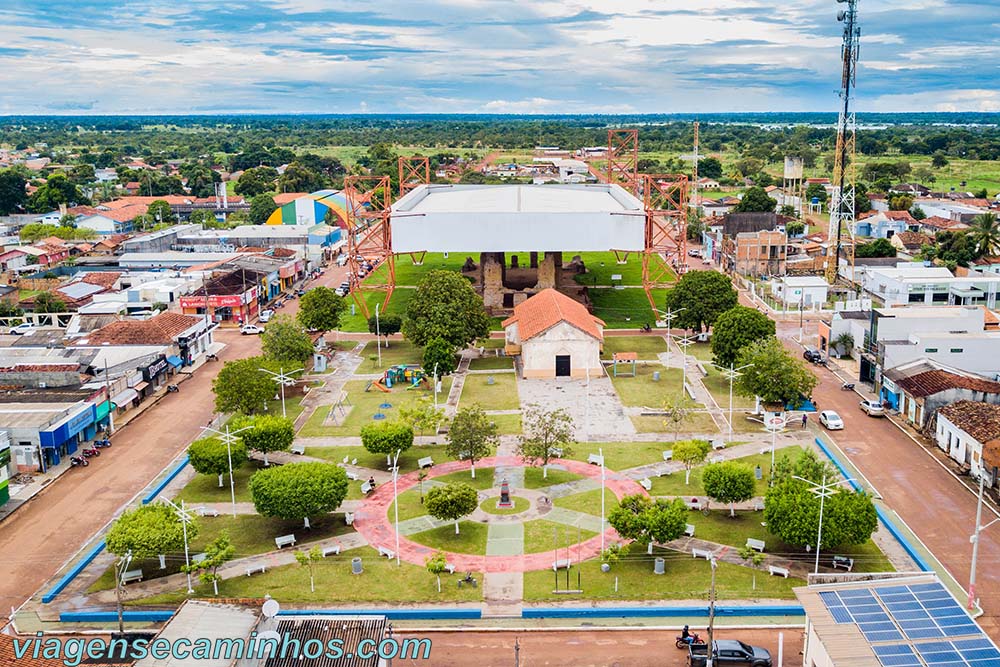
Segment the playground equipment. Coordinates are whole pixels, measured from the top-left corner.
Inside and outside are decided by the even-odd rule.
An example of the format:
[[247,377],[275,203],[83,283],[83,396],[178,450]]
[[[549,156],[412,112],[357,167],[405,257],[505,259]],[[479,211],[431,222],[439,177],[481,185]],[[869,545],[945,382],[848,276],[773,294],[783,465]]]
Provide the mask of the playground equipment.
[[418,387],[422,385],[429,389],[429,381],[426,372],[420,367],[416,365],[408,365],[404,364],[390,367],[384,373],[380,379],[370,382],[365,389],[368,391],[373,387],[388,393],[395,384],[409,384],[409,388]]

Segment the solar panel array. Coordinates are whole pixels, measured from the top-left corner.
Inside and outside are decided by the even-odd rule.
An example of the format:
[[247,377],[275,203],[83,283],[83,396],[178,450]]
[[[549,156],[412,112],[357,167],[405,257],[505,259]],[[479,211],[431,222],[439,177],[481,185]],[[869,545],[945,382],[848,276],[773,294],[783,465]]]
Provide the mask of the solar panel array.
[[1000,663],[1000,653],[940,582],[908,585],[882,586],[868,588],[821,592],[820,595],[836,623],[854,623],[865,636],[883,667],[997,667]]

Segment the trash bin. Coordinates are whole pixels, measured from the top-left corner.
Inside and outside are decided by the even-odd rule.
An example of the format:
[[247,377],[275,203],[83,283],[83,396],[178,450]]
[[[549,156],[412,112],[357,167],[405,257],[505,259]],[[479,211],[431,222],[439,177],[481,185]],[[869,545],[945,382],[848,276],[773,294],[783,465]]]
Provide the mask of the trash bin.
[[655,383],[656,382],[660,381],[660,371],[654,371],[653,374],[652,379]]
[[610,571],[610,564],[606,563],[602,563],[600,567],[602,572],[606,573]]
[[361,557],[353,557],[351,562],[352,574],[360,574],[363,572],[362,561]]
[[762,470],[760,465],[757,465],[755,469],[755,478],[758,480],[762,480]]
[[661,575],[665,574],[665,562],[663,557],[657,557],[654,561],[654,575]]
[[495,384],[495,381],[494,376],[491,375],[487,377],[487,385],[491,386]]

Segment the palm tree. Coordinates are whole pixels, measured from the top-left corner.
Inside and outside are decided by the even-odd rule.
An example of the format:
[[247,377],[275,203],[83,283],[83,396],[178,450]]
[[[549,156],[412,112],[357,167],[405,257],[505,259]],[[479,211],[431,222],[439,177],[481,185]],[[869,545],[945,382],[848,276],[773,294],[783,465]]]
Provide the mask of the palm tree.
[[991,256],[1000,252],[1000,223],[994,213],[986,212],[975,217],[972,222],[970,233],[976,241],[976,248],[981,256]]

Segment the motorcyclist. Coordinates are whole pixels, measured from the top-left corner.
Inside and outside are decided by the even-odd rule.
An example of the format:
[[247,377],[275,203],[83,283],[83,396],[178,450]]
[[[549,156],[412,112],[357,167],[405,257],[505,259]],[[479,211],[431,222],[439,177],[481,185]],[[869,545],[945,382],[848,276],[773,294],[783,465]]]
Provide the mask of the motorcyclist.
[[693,638],[689,631],[689,626],[685,625],[682,630],[681,639],[689,644],[693,643]]

